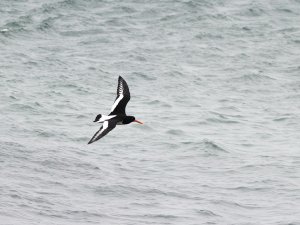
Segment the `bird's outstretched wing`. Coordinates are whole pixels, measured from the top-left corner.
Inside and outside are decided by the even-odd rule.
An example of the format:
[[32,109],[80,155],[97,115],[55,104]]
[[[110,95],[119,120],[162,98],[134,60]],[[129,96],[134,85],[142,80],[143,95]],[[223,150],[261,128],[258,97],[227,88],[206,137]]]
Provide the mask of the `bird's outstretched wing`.
[[118,81],[117,96],[113,105],[111,109],[111,111],[109,115],[124,114],[126,114],[125,110],[126,106],[130,99],[130,94],[128,86],[125,80],[120,76],[119,77]]
[[110,119],[110,120],[104,122],[100,129],[97,131],[88,143],[89,144],[90,144],[100,139],[110,132],[110,131],[116,127],[118,120],[114,119]]

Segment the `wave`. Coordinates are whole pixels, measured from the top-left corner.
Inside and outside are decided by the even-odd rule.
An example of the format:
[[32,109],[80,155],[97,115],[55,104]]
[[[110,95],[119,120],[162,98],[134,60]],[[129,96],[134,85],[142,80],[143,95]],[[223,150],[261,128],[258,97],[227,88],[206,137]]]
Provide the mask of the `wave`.
[[210,150],[221,152],[227,153],[229,152],[214,142],[209,140],[204,140],[203,142],[204,146],[207,150],[212,151]]
[[198,213],[196,214],[199,214],[203,216],[217,217],[221,217],[221,216],[213,212],[214,211],[207,210],[201,209],[203,210],[194,210]]
[[229,151],[224,148],[226,147],[221,147],[221,145],[216,143],[216,142],[206,139],[203,140],[199,142],[188,141],[182,142],[179,143],[184,146],[185,146],[184,149],[189,152],[193,151],[193,152],[195,151],[206,154],[211,155],[216,155],[220,153],[229,153]]
[[274,81],[275,79],[267,75],[253,73],[251,74],[247,74],[237,77],[229,79],[230,81],[235,82],[252,83],[254,84],[259,83],[264,81],[267,82]]
[[206,120],[206,121],[216,123],[223,123],[236,124],[240,123],[240,122],[232,120],[228,120],[227,118],[227,120],[214,118],[209,118],[207,119]]
[[[54,28],[54,21],[61,19],[61,14],[58,12],[64,9],[69,9],[73,8],[80,9],[84,9],[80,5],[78,1],[72,0],[65,0],[60,2],[45,4],[29,10],[24,13],[26,14],[15,18],[3,25],[0,29],[0,34],[11,35],[9,34],[27,33],[36,31],[40,31],[44,32],[50,29]],[[40,17],[40,20],[35,18]]]
[[141,72],[135,72],[131,74],[136,77],[138,77],[134,79],[141,78],[142,78],[142,79],[150,81],[158,79],[156,77],[149,75],[146,74]]
[[165,102],[161,100],[153,100],[147,103],[150,105],[162,107],[164,107],[171,108],[172,106],[170,104]]
[[211,117],[206,119],[207,122],[220,123],[236,124],[240,123],[240,121],[236,119],[239,119],[243,116],[234,114],[233,115],[221,113],[215,112],[211,112],[209,113],[213,115],[216,117]]
[[166,132],[167,134],[176,135],[180,136],[184,134],[184,132],[180,129],[171,129]]

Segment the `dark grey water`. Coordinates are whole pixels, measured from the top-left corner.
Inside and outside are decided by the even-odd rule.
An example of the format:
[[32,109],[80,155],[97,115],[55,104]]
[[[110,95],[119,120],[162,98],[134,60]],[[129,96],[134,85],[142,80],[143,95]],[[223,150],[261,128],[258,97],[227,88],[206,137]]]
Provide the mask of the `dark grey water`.
[[[243,225],[262,224],[300,224],[300,6],[300,0],[266,1],[209,0],[195,1],[150,1],[44,0],[1,0],[0,5],[0,184],[0,225],[42,224],[53,225],[94,224],[173,224],[239,224]],[[86,144],[99,127],[91,122],[98,113],[107,114],[115,98],[118,75],[123,75],[129,85],[132,97],[127,109],[128,113],[145,122],[144,126],[136,125],[120,126],[103,139],[90,145]]]

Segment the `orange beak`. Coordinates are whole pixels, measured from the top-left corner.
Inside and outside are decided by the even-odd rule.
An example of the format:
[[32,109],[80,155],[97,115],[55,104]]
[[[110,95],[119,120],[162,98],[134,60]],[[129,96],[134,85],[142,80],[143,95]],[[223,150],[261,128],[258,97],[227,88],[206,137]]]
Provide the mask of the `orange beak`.
[[143,124],[143,122],[136,120],[133,121],[136,122],[140,124]]

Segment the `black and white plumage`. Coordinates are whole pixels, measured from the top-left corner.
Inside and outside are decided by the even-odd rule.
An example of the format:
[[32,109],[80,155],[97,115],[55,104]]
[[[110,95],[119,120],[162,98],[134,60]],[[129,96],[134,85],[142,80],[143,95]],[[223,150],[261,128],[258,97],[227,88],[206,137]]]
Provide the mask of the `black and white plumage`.
[[103,137],[116,127],[116,125],[121,125],[128,124],[132,122],[136,122],[142,124],[144,124],[143,123],[137,120],[136,120],[134,116],[127,116],[125,111],[127,103],[129,102],[130,98],[130,94],[128,86],[125,80],[120,76],[119,77],[118,81],[117,96],[112,107],[109,115],[107,116],[99,114],[95,118],[94,122],[103,123],[99,130],[97,131],[88,143],[89,144],[90,144],[102,138]]
[[111,109],[111,111],[109,115],[126,114],[125,110],[126,106],[130,99],[130,94],[128,86],[125,80],[120,76],[119,77],[118,81],[117,96],[113,105]]

